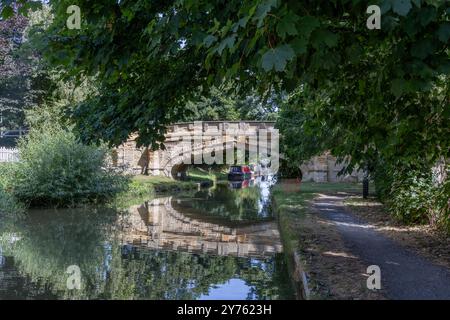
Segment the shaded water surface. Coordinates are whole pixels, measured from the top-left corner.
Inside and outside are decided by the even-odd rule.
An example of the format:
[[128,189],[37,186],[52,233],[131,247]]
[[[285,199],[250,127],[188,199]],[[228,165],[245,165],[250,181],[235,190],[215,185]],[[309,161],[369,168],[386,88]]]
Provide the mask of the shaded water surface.
[[[52,210],[31,210],[24,219],[0,219],[0,299],[61,299],[70,298],[93,299],[289,299],[295,297],[288,277],[277,226],[270,211],[268,182],[259,180],[250,182],[217,185],[213,188],[190,194],[180,194],[162,197],[133,205],[124,210],[113,208],[95,208]],[[73,284],[73,274],[66,273],[68,266],[77,265],[81,273],[81,289],[69,290],[67,284]]]

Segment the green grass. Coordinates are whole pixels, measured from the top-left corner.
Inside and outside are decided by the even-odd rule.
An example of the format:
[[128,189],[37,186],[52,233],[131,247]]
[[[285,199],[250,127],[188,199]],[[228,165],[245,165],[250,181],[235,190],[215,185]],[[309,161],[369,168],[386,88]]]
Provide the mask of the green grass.
[[200,182],[208,180],[213,182],[217,179],[212,171],[207,171],[200,168],[194,167],[193,168],[189,168],[187,172],[188,180],[189,181],[193,181]]
[[280,186],[275,186],[272,195],[278,206],[279,207],[285,207],[290,209],[304,209],[305,201],[310,200],[314,198],[315,194],[314,192],[286,192]]
[[[301,232],[300,227],[303,219],[304,219],[307,208],[307,201],[313,199],[316,193],[311,192],[303,192],[295,191],[287,192],[285,188],[278,184],[272,188],[272,208],[278,220],[280,235],[282,241],[289,274],[292,279],[296,279],[295,272],[296,272],[296,268],[294,256],[296,252],[299,253],[301,244],[299,240],[298,233]],[[294,280],[292,281],[297,290],[301,290],[302,283]]]
[[[300,186],[301,192],[308,193],[339,192],[362,192],[362,183],[346,183],[342,182],[328,183],[302,182]],[[373,186],[369,186],[369,190],[374,190],[374,188],[370,188]]]
[[163,176],[153,176],[139,175],[130,177],[130,181],[128,185],[128,189],[117,197],[113,202],[116,206],[122,207],[126,204],[132,205],[139,202],[146,201],[155,197],[159,193],[187,192],[198,189],[199,183],[207,182],[213,185],[216,180],[216,176],[212,173],[198,168],[191,168],[188,173],[188,180],[177,180]]
[[349,205],[352,206],[358,207],[365,206],[382,206],[382,204],[376,197],[372,196],[371,195],[368,199],[364,199],[361,197],[354,198],[350,198],[345,200],[344,203]]
[[167,177],[155,176],[146,176],[140,175],[138,176],[132,177],[130,184],[130,188],[129,192],[135,195],[141,196],[146,194],[153,195],[158,192],[172,192],[183,190],[191,190],[197,188],[197,183],[194,181],[181,181],[172,179]]
[[131,177],[130,180],[127,191],[119,195],[113,202],[113,204],[119,207],[130,206],[136,203],[149,200],[149,199],[154,198],[157,193],[186,192],[197,190],[200,183],[207,183],[212,186],[216,181],[220,180],[222,173],[217,171],[209,171],[194,167],[188,168],[188,175],[187,180],[175,180],[171,178],[162,176],[153,176],[139,175]]
[[116,197],[110,204],[111,205],[118,208],[126,208],[132,205],[153,199],[157,193],[175,192],[196,190],[198,187],[198,183],[191,181],[178,181],[167,177],[159,176],[151,176],[139,175],[130,177],[130,179],[127,190]]
[[282,237],[285,251],[290,255],[297,249],[299,244],[297,234],[298,233],[297,226],[299,221],[307,211],[307,202],[312,200],[316,196],[316,192],[322,191],[326,187],[320,186],[315,186],[309,185],[305,191],[302,187],[301,191],[296,191],[286,192],[286,189],[282,185],[278,184],[272,188],[272,207],[279,221],[281,237]]
[[[305,201],[312,200],[317,194],[324,193],[336,193],[340,192],[351,193],[362,193],[362,183],[325,183],[303,182],[299,185],[291,184],[284,187],[282,183],[273,187],[273,196],[278,206],[285,206],[291,209],[304,209]],[[373,191],[375,189],[369,188]]]
[[213,182],[214,182],[227,179],[227,174],[228,174],[226,170],[205,170],[201,168],[196,167],[192,167],[188,169],[188,179],[192,181],[202,181],[209,180]]
[[171,183],[175,182],[175,180],[168,177],[160,176],[150,176],[142,175],[132,176],[132,181],[138,182],[141,183],[147,183],[155,185],[162,184]]

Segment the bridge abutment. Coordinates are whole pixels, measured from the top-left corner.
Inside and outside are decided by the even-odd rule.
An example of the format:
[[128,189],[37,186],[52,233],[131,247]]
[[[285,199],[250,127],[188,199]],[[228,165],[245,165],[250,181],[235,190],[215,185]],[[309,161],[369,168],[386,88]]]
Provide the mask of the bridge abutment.
[[[228,121],[207,121],[205,122],[191,122],[174,124],[168,128],[164,144],[167,149],[152,151],[146,148],[136,148],[135,137],[130,137],[130,139],[115,150],[112,165],[132,175],[147,174],[151,176],[162,176],[174,178],[181,178],[178,174],[181,165],[197,163],[200,157],[200,165],[203,161],[203,152],[223,152],[228,154],[227,148],[243,147],[252,151],[262,146],[257,146],[254,137],[258,137],[258,132],[263,132],[268,134],[266,148],[271,145],[271,135],[274,131],[275,122],[241,121],[236,122]],[[327,153],[320,156],[314,157],[300,167],[303,175],[303,181],[322,182],[361,182],[364,174],[360,171],[355,171],[350,174],[339,176],[338,174],[344,166],[336,163],[336,158]],[[244,162],[238,155],[237,163]],[[186,148],[190,150],[186,154]],[[230,136],[234,138],[230,141]]]

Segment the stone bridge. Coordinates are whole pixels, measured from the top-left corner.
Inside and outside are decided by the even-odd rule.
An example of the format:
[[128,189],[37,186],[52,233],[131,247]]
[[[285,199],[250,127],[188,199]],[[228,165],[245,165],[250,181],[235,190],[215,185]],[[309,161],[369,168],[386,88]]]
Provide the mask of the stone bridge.
[[[278,159],[278,146],[274,146],[278,141],[278,131],[274,128],[275,122],[271,121],[206,121],[204,122],[193,122],[179,123],[169,126],[165,138],[165,150],[152,151],[146,148],[136,148],[135,140],[136,136],[131,136],[129,140],[114,151],[112,162],[113,166],[132,174],[146,174],[158,176],[176,177],[177,173],[185,170],[187,164],[209,164],[204,157],[204,153],[215,154],[222,152],[224,163],[228,163],[228,158],[234,156],[235,150],[243,149],[250,153],[257,154],[257,159],[249,162],[254,164],[264,158]],[[356,171],[351,174],[343,176],[337,176],[343,165],[336,164],[336,159],[326,152],[322,156],[315,157],[301,166],[304,181],[325,182],[335,182],[339,181],[360,182],[363,178],[362,172]],[[244,164],[245,158],[238,157],[236,164]]]
[[[131,137],[127,142],[115,150],[115,154],[113,158],[113,166],[123,168],[126,172],[137,174],[146,173],[150,175],[173,177],[187,164],[213,164],[216,156],[222,153],[222,163],[235,164],[227,161],[235,156],[235,150],[241,150],[268,157],[278,156],[278,145],[275,154],[271,154],[270,151],[272,142],[278,142],[278,131],[274,129],[275,122],[271,121],[206,121],[204,122],[193,122],[179,123],[169,126],[165,138],[165,150],[152,151],[146,148],[136,149],[135,144],[135,136]],[[244,164],[246,155],[237,156],[236,164]],[[205,153],[212,155],[210,159],[206,158]]]
[[282,251],[282,246],[276,221],[264,221],[243,225],[229,225],[215,221],[210,221],[201,217],[183,214],[181,210],[177,210],[177,199],[170,197],[164,197],[131,207],[128,215],[123,216],[121,239],[122,243],[145,247],[158,250],[165,250],[186,252],[202,254],[241,256],[250,257],[258,257],[271,256]]

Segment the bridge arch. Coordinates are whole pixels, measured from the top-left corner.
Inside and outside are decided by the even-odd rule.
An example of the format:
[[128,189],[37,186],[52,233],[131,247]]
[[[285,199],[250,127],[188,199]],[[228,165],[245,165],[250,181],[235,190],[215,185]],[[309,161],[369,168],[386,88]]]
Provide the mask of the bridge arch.
[[[115,162],[121,164],[117,166],[130,173],[137,174],[145,171],[152,175],[166,176],[174,178],[180,169],[184,169],[183,164],[195,163],[191,159],[204,153],[205,149],[217,152],[223,152],[228,149],[232,148],[236,148],[238,144],[250,145],[247,141],[249,136],[256,136],[259,130],[267,130],[269,144],[271,140],[271,135],[274,129],[275,121],[207,121],[205,122],[193,122],[179,123],[168,127],[165,139],[165,150],[149,151],[144,158],[142,149],[136,149],[134,141],[137,136],[132,136],[129,140],[117,149],[118,158]],[[191,137],[193,142],[190,151],[190,155],[186,156],[183,149],[183,145],[186,141],[186,137]],[[206,140],[197,141],[198,134],[206,136]],[[225,137],[229,138],[231,135],[234,139],[224,144]]]
[[[227,130],[236,130],[236,134],[233,142],[234,148],[245,137],[259,130],[267,130],[269,136],[273,135],[275,123],[274,121],[207,121],[203,122],[187,122],[175,124],[168,127],[165,142],[166,150],[149,151],[143,148],[136,148],[135,140],[137,136],[131,136],[129,140],[116,149],[116,156],[114,161],[119,169],[132,174],[140,174],[144,171],[150,175],[163,176],[174,178],[183,163],[190,163],[184,158],[182,148],[183,138],[187,136],[193,136],[198,133],[210,135],[215,134],[223,136]],[[327,153],[322,154],[324,155],[313,157],[310,161],[306,162],[300,167],[303,177],[303,181],[325,182],[346,181],[362,182],[363,177],[362,171],[354,171],[353,173],[343,176],[337,175],[344,165],[336,163],[336,158]],[[192,157],[202,152],[205,146],[203,143],[195,145],[192,151]],[[223,147],[218,150],[227,149]],[[214,144],[208,147],[214,147]]]

